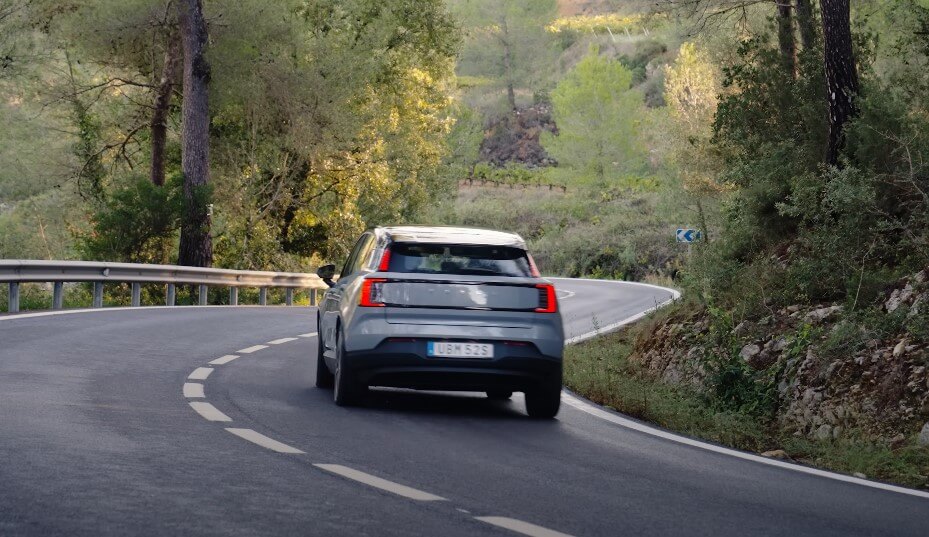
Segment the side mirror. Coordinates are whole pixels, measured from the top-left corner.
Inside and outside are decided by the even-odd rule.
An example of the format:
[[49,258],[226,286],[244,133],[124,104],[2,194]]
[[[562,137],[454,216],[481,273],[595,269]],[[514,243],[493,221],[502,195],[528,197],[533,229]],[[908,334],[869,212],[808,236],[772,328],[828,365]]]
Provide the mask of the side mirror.
[[336,284],[333,282],[333,278],[335,275],[336,267],[332,264],[328,264],[320,267],[317,269],[316,273],[329,287],[333,287]]

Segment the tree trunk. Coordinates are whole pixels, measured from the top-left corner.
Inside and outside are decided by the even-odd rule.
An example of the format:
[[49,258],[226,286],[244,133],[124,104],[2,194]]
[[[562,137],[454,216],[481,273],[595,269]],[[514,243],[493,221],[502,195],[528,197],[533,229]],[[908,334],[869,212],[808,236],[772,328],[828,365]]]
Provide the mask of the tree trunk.
[[205,190],[209,177],[209,125],[208,86],[210,79],[210,67],[205,55],[207,44],[207,28],[203,13],[201,0],[178,0],[179,24],[184,56],[182,120],[182,169],[184,176],[185,213],[182,221],[178,263],[182,265],[209,267],[212,263],[212,244],[210,232],[211,220],[206,207]]
[[858,115],[855,100],[859,90],[859,85],[852,45],[850,25],[850,11],[849,0],[821,0],[821,12],[824,42],[824,54],[830,129],[825,160],[827,164],[836,165],[845,141],[844,128],[848,121]]
[[503,34],[501,40],[503,48],[503,58],[504,74],[506,85],[508,102],[511,110],[515,112],[517,109],[515,97],[514,80],[512,69],[512,53],[509,38],[507,22],[504,17],[501,26]]
[[152,183],[158,186],[163,186],[165,179],[165,152],[167,132],[167,119],[172,95],[176,79],[177,65],[180,59],[180,41],[172,35],[168,41],[165,53],[162,74],[158,87],[151,121],[152,151],[150,176]]
[[777,3],[777,11],[778,43],[784,69],[794,79],[796,75],[796,45],[795,40],[792,7],[788,0],[775,0]]
[[811,0],[796,0],[796,13],[797,23],[799,30],[801,43],[804,50],[809,50],[815,47],[817,36]]

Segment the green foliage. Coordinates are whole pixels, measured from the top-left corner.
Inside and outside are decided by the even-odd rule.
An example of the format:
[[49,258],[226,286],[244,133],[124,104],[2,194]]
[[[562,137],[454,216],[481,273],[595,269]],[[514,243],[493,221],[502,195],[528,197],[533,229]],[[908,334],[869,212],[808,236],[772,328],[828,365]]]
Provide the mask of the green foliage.
[[765,308],[798,303],[845,299],[851,307],[869,304],[887,283],[904,273],[913,272],[929,263],[929,243],[925,232],[927,221],[926,173],[928,117],[921,99],[889,80],[882,80],[868,62],[873,56],[862,39],[858,49],[863,80],[859,117],[847,127],[847,144],[842,168],[821,167],[826,127],[820,52],[812,49],[801,54],[796,81],[781,69],[776,48],[763,36],[745,41],[739,49],[739,60],[725,69],[724,92],[715,117],[713,145],[727,164],[721,179],[735,187],[724,203],[726,223],[721,240],[701,250],[688,271],[687,285],[714,304],[760,314]]
[[471,102],[472,106],[479,106],[489,115],[497,111],[509,111],[510,107],[505,101],[506,86],[513,85],[518,105],[526,104],[524,95],[531,95],[538,91],[549,87],[557,65],[557,47],[554,36],[544,28],[556,15],[556,2],[552,0],[509,0],[505,2],[494,0],[452,0],[447,3],[463,29],[465,37],[458,60],[458,74],[468,77],[477,77],[489,82],[473,93],[481,98]]
[[[172,242],[179,227],[183,208],[182,182],[179,176],[172,176],[163,187],[154,186],[147,178],[139,177],[130,180],[127,185],[110,194],[105,201],[100,203],[90,217],[91,227],[89,231],[78,233],[78,249],[83,259],[94,260],[151,263],[167,263]],[[201,203],[206,203],[206,193],[196,193],[195,198]]]
[[[678,216],[677,208],[662,203],[665,194],[659,190],[638,190],[626,187],[603,190],[596,188],[571,185],[565,193],[556,187],[550,190],[546,185],[548,172],[534,171],[535,177],[525,186],[515,184],[481,187],[477,180],[473,186],[462,186],[456,201],[439,203],[423,216],[424,223],[465,225],[514,231],[526,238],[540,268],[545,274],[564,276],[591,276],[640,280],[656,275],[668,277],[679,268],[682,250],[673,243],[673,222]],[[487,172],[506,174],[509,170],[486,167]],[[644,180],[636,178],[630,181],[640,185]],[[539,188],[533,182],[542,179],[543,186]]]
[[746,449],[762,449],[768,444],[767,433],[754,415],[707,405],[705,395],[691,388],[666,384],[650,377],[647,372],[629,359],[635,334],[628,331],[623,331],[567,348],[565,352],[565,383],[569,388],[594,401],[633,416],[679,432]]
[[620,63],[600,56],[596,48],[592,48],[586,57],[560,82],[551,95],[554,110],[553,114],[559,130],[557,136],[544,134],[542,140],[544,146],[560,163],[592,176],[599,182],[608,184],[625,172],[637,172],[643,169],[644,151],[640,144],[639,128],[643,110],[642,95],[631,88],[632,73]]

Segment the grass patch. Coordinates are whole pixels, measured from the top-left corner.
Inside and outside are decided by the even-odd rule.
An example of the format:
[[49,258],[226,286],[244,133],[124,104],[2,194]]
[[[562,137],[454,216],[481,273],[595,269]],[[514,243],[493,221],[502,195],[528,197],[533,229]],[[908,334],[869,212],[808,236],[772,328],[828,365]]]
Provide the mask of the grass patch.
[[745,411],[728,410],[716,400],[711,392],[702,392],[694,387],[666,383],[654,378],[639,365],[629,359],[637,336],[650,331],[659,314],[630,329],[602,336],[581,344],[568,347],[565,351],[565,384],[571,390],[597,403],[634,417],[680,433],[744,450],[760,452],[782,448],[794,461],[848,474],[861,473],[868,477],[916,488],[929,488],[929,449],[916,446],[914,438],[909,438],[905,446],[897,449],[865,439],[851,431],[838,440],[818,441],[795,437],[782,431],[771,420]]
[[634,335],[632,331],[620,331],[565,349],[565,384],[572,390],[591,400],[626,414],[684,434],[750,450],[765,449],[770,442],[766,437],[764,428],[755,417],[735,412],[721,411],[712,408],[705,396],[695,389],[663,383],[650,378],[628,359],[632,349]]

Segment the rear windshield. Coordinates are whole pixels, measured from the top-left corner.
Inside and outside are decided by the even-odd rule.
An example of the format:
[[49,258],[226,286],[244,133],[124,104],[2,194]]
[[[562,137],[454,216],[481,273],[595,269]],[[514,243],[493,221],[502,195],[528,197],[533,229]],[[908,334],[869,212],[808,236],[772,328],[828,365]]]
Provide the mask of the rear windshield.
[[405,243],[394,243],[390,248],[390,259],[388,271],[392,272],[434,274],[507,276],[516,277],[528,277],[532,275],[526,252],[519,248],[497,246],[449,245]]

